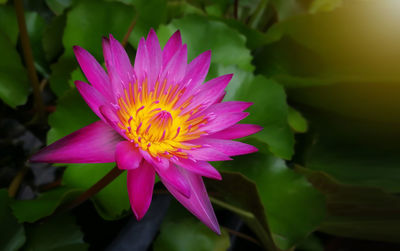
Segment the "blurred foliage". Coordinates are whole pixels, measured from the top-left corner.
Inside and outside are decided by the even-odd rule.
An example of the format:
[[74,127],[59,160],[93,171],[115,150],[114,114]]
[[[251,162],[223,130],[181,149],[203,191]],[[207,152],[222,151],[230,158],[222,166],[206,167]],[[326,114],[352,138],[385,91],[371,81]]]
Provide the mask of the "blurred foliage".
[[9,200],[8,193],[6,189],[0,189],[0,219],[1,225],[0,246],[0,250],[18,250],[24,244],[26,237],[24,228],[22,224],[18,222],[16,218],[12,214],[11,210],[9,207]]
[[188,213],[186,209],[176,203],[174,203],[170,208],[167,215],[163,221],[163,223],[160,229],[160,235],[154,244],[154,251],[183,251],[190,250],[197,251],[206,250],[223,251],[228,249],[230,245],[229,236],[227,232],[223,229],[221,229],[221,235],[219,236],[212,232],[203,224]]
[[[214,163],[222,173],[223,181],[206,180],[211,199],[219,215],[226,210],[233,212],[249,227],[260,246],[268,250],[323,250],[323,244],[316,231],[344,237],[387,242],[399,242],[400,182],[398,144],[400,137],[400,75],[397,68],[400,62],[399,3],[395,0],[250,0],[246,1],[220,0],[39,0],[24,2],[28,33],[33,51],[34,63],[44,90],[49,117],[47,138],[40,138],[49,144],[97,120],[72,83],[77,79],[86,81],[73,55],[72,46],[78,45],[88,50],[102,64],[101,37],[111,34],[120,41],[127,40],[126,48],[133,63],[138,41],[153,27],[163,47],[171,34],[179,29],[188,48],[189,61],[204,51],[212,50],[212,60],[207,80],[223,74],[235,73],[224,100],[241,100],[255,103],[249,108],[250,116],[243,122],[263,125],[264,130],[243,140],[259,147],[259,152],[222,163]],[[112,168],[113,164],[67,165],[59,187],[45,191],[38,188],[34,182],[27,184],[35,191],[31,200],[10,199],[5,189],[0,190],[0,217],[1,223],[0,250],[87,250],[83,237],[91,234],[81,230],[71,214],[51,216],[58,206],[68,202],[94,184]],[[31,90],[22,52],[18,25],[12,1],[0,0],[0,97],[3,106],[17,113],[31,109]],[[153,245],[154,250],[224,250],[233,243],[223,227],[221,236],[217,236],[179,206],[173,204],[165,218]],[[117,221],[131,214],[126,187],[126,173],[91,198],[95,209],[103,219]],[[38,222],[49,215],[43,223]]]

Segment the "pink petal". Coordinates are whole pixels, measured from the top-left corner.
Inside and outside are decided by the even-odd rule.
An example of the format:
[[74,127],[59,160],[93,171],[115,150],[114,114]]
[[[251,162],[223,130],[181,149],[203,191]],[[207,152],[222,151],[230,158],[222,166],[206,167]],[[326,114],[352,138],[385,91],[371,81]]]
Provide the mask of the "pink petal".
[[161,74],[160,79],[167,79],[169,83],[176,84],[178,83],[184,78],[186,70],[187,64],[187,47],[185,43],[180,49],[171,59],[168,63],[163,70]]
[[99,110],[99,107],[105,103],[105,99],[95,88],[88,84],[79,80],[74,82],[78,90],[85,101],[88,105],[99,118],[103,120],[104,119],[102,115]]
[[182,111],[183,114],[194,109],[199,106],[201,106],[201,111],[207,108],[218,100],[231,79],[233,75],[229,73],[228,75],[224,75],[213,79],[201,85],[198,91],[191,103]]
[[155,173],[154,168],[145,161],[143,161],[141,166],[135,169],[128,170],[127,177],[127,181],[128,193],[131,206],[132,209],[138,221],[144,216],[148,209],[151,202],[152,197],[155,178]]
[[124,169],[128,170],[138,168],[142,160],[142,156],[134,145],[133,143],[126,141],[122,141],[116,146],[115,157],[116,162],[119,169]]
[[229,156],[243,155],[246,154],[252,153],[257,151],[259,150],[255,147],[251,145],[240,142],[229,140],[218,139],[212,138],[203,138],[205,137],[190,141],[190,143],[201,145],[205,145],[209,146],[214,149]]
[[224,130],[215,133],[210,135],[210,137],[214,138],[225,139],[229,140],[230,139],[235,139],[245,137],[258,132],[262,130],[264,128],[262,127],[257,125],[249,124],[236,124]]
[[110,100],[112,98],[109,90],[110,86],[109,79],[103,68],[101,66],[91,54],[84,49],[78,46],[74,46],[73,49],[78,62],[83,72],[90,83],[106,98]]
[[249,115],[249,113],[244,112],[240,112],[238,113],[227,113],[221,114],[212,118],[210,118],[209,122],[200,129],[200,130],[208,132],[210,134],[223,130],[235,124]]
[[118,99],[123,93],[123,89],[126,88],[126,87],[118,74],[116,69],[115,67],[114,58],[109,39],[103,37],[102,42],[104,59],[108,73],[110,84],[110,88],[112,95],[113,96],[111,100],[116,103]]
[[227,155],[212,148],[206,146],[204,147],[192,150],[185,150],[185,152],[189,154],[194,160],[205,161],[220,161],[231,160],[231,158]]
[[151,63],[149,66],[148,79],[148,83],[149,83],[151,87],[153,87],[158,79],[158,77],[161,71],[162,63],[162,53],[158,39],[156,34],[154,30],[152,29],[151,29],[148,35],[146,42],[146,46],[148,50],[149,59]]
[[129,83],[133,83],[133,76],[132,66],[129,58],[125,50],[121,44],[110,34],[109,38],[111,53],[112,51],[113,61],[113,66],[120,77],[125,88],[129,86]]
[[185,78],[184,78],[183,82],[186,86],[190,86],[195,89],[198,88],[199,85],[203,83],[209,70],[211,58],[211,51],[206,51],[204,52],[198,56],[188,65]]
[[157,173],[162,180],[165,185],[165,181],[166,182],[176,190],[186,197],[190,197],[190,188],[188,183],[185,178],[177,168],[177,167],[173,165],[170,165],[166,168],[160,168],[157,166],[155,166],[156,170]]
[[171,59],[178,51],[181,47],[182,45],[182,41],[180,31],[178,30],[173,34],[167,42],[163,49],[162,55],[163,59],[163,68],[165,68],[165,67]]
[[199,175],[214,179],[221,180],[222,178],[219,172],[209,163],[205,161],[199,161],[195,162],[191,160],[187,159],[180,159],[178,160],[172,160],[175,164],[188,170]]
[[135,75],[138,79],[139,83],[141,83],[145,80],[148,75],[148,69],[150,64],[149,60],[148,51],[146,46],[146,42],[144,38],[143,38],[139,41],[138,48],[136,54],[134,66],[134,69]]
[[32,162],[63,163],[106,163],[115,161],[114,155],[116,146],[122,139],[112,128],[102,121],[98,121],[74,132],[50,145],[41,150],[30,158]]
[[107,105],[103,105],[99,107],[99,110],[108,125],[110,126],[123,137],[127,140],[129,141],[130,140],[126,135],[124,131],[118,126],[119,120],[119,119],[116,114],[116,113],[111,106]]
[[211,105],[210,107],[203,111],[195,114],[189,119],[193,119],[199,116],[204,115],[218,116],[227,113],[234,113],[241,112],[245,110],[253,104],[253,103],[249,102],[237,101],[226,101],[228,102],[219,103]]
[[186,178],[190,186],[191,192],[191,196],[188,198],[184,196],[179,192],[172,186],[167,183],[164,183],[166,187],[177,200],[184,206],[193,214],[198,218],[213,231],[218,234],[220,234],[220,231],[218,222],[211,204],[201,176],[193,173],[183,168],[178,168],[181,172]]

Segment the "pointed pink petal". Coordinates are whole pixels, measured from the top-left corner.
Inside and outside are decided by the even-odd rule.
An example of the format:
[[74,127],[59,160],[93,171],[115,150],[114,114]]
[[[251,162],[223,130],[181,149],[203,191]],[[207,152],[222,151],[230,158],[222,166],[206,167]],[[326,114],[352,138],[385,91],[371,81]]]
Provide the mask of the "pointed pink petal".
[[142,160],[142,156],[134,145],[133,143],[126,141],[122,141],[116,146],[115,157],[116,163],[119,169],[124,169],[128,170],[138,168]]
[[205,51],[194,59],[188,66],[187,68],[186,75],[183,81],[184,85],[196,89],[199,85],[203,83],[209,70],[211,58],[211,51]]
[[126,88],[126,87],[117,72],[117,70],[114,62],[114,58],[109,39],[103,37],[102,41],[103,51],[103,52],[105,63],[108,73],[110,84],[110,91],[112,95],[113,96],[111,100],[116,103],[119,97],[123,94],[123,89]]
[[113,66],[118,74],[121,80],[122,80],[122,84],[125,88],[129,86],[129,83],[133,83],[133,75],[132,66],[129,58],[125,50],[121,44],[110,34],[109,38],[110,48],[112,53],[113,59]]
[[194,96],[192,101],[182,112],[183,114],[194,109],[199,106],[201,106],[201,111],[207,108],[218,100],[226,87],[230,81],[233,75],[232,74],[228,74],[213,79],[201,85],[197,92],[199,93]]
[[155,166],[157,174],[158,174],[160,178],[162,178],[164,184],[166,182],[176,190],[186,197],[190,197],[190,188],[188,183],[185,178],[177,168],[176,166],[170,164],[167,168],[161,168],[157,166]]
[[224,130],[215,133],[210,135],[210,137],[214,138],[225,139],[229,140],[230,139],[235,139],[245,137],[258,132],[262,130],[264,128],[262,127],[257,125],[249,124],[236,124]]
[[178,30],[173,34],[167,42],[163,49],[162,55],[163,59],[163,68],[165,68],[165,67],[171,59],[178,51],[181,47],[182,45],[182,41],[180,31]]
[[185,152],[189,154],[194,160],[205,161],[220,161],[231,160],[231,158],[227,155],[212,148],[206,146],[201,148],[190,150],[185,150]]
[[199,161],[195,162],[191,160],[187,159],[179,159],[177,160],[172,160],[175,164],[188,170],[199,175],[214,179],[221,180],[222,178],[220,174],[210,163],[203,161]]
[[219,116],[226,113],[234,113],[241,112],[245,110],[253,104],[253,103],[249,102],[237,101],[228,101],[226,102],[213,104],[205,110],[194,114],[189,120],[190,120],[203,115],[208,116],[206,115],[213,116]]
[[255,147],[251,145],[240,142],[229,140],[218,139],[212,138],[207,138],[203,137],[195,140],[190,141],[190,143],[197,145],[204,145],[209,146],[214,149],[227,155],[230,156],[242,155],[252,153],[257,151],[259,150]]
[[134,69],[135,75],[140,83],[142,83],[148,75],[148,69],[150,64],[149,60],[148,51],[146,46],[146,42],[144,38],[143,38],[139,41],[138,48],[136,54],[134,66]]
[[249,115],[249,113],[244,112],[241,112],[237,113],[227,113],[221,114],[218,116],[216,116],[209,120],[207,124],[200,128],[200,130],[208,132],[210,134],[223,130],[235,124]]
[[104,119],[102,115],[99,110],[99,107],[105,103],[106,102],[104,97],[92,86],[84,82],[77,80],[79,81],[75,81],[75,84],[78,90],[85,101],[88,105],[99,118],[103,120]]
[[106,98],[111,100],[111,97],[109,89],[110,87],[109,79],[103,68],[101,66],[91,54],[84,49],[78,46],[74,46],[73,49],[78,62],[83,72],[90,83]]
[[[164,184],[174,197],[194,215],[198,218],[213,231],[218,234],[220,234],[220,231],[218,222],[211,204],[205,187],[202,179],[200,175],[195,174],[183,168],[178,167],[183,175],[187,178],[191,191],[191,196],[188,198],[184,196],[173,187],[167,183]],[[163,180],[161,176],[161,180]]]
[[187,47],[185,43],[180,49],[171,59],[168,63],[163,70],[161,74],[160,79],[167,79],[169,83],[176,84],[178,83],[184,78],[186,70],[187,64]]
[[152,89],[158,79],[158,77],[161,71],[162,63],[162,53],[160,45],[156,34],[154,30],[152,29],[151,29],[148,35],[146,42],[146,46],[148,50],[149,59],[151,63],[149,66],[148,78],[148,82],[151,88]]
[[122,139],[114,130],[102,121],[98,121],[74,132],[39,151],[29,159],[33,162],[62,163],[106,163],[115,161],[114,155],[116,146]]
[[135,169],[128,170],[127,177],[127,181],[128,193],[131,206],[132,210],[138,220],[142,219],[149,207],[151,202],[154,184],[155,178],[155,172],[153,167],[145,161],[143,161],[141,166]]

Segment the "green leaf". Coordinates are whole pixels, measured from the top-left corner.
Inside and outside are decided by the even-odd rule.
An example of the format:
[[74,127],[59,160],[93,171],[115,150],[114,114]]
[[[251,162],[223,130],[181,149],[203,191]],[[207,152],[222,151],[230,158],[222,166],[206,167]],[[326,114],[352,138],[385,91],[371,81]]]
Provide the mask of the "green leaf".
[[7,37],[10,41],[11,41],[12,45],[16,45],[18,34],[18,25],[15,13],[15,9],[11,6],[5,5],[1,6],[0,7],[0,29]]
[[25,231],[23,225],[17,222],[17,219],[13,216],[11,211],[9,207],[10,200],[8,196],[8,193],[6,189],[0,189],[0,223],[1,221],[0,230],[1,233],[0,238],[0,250],[8,250],[12,251],[19,250],[25,242]]
[[25,103],[27,99],[29,92],[29,87],[28,82],[27,73],[25,69],[22,64],[21,59],[14,46],[9,39],[5,33],[0,30],[0,53],[1,57],[0,62],[0,97],[5,103],[14,108]]
[[293,156],[294,138],[293,133],[288,123],[288,106],[286,102],[286,95],[283,87],[272,80],[267,79],[262,76],[256,76],[252,81],[243,83],[236,91],[237,95],[234,96],[233,100],[241,100],[255,103],[247,111],[251,114],[240,123],[248,123],[260,125],[264,128],[262,131],[252,136],[268,144],[269,150],[275,155],[285,159],[289,159]]
[[63,50],[62,37],[66,23],[66,17],[65,15],[61,15],[53,18],[48,26],[45,28],[42,40],[43,49],[47,60],[49,62],[53,62],[62,54]]
[[65,51],[63,55],[56,64],[51,67],[53,73],[50,79],[51,89],[60,97],[66,90],[70,89],[68,82],[70,78],[70,73],[79,66],[74,57],[72,46],[78,45],[89,51],[99,62],[103,62],[102,45],[101,40],[103,36],[113,35],[120,42],[128,30],[130,24],[136,15],[133,7],[127,5],[122,3],[105,1],[86,0],[84,1],[78,1],[67,14],[66,24],[63,39],[63,44]]
[[303,133],[307,132],[308,128],[308,124],[306,119],[304,118],[300,112],[291,107],[289,107],[288,114],[288,122],[292,129],[296,132]]
[[310,169],[317,171],[322,171],[332,176],[342,183],[362,186],[377,187],[392,193],[400,193],[400,171],[399,167],[400,157],[398,153],[398,134],[393,133],[394,127],[363,121],[347,119],[340,117],[335,117],[331,115],[323,117],[321,115],[316,118],[310,118],[316,129],[317,136],[313,138],[313,143],[306,153],[305,160],[305,166]]
[[264,206],[262,204],[256,184],[252,181],[241,174],[237,173],[223,171],[221,173],[222,177],[221,181],[217,180],[207,179],[205,180],[207,188],[209,194],[212,194],[211,200],[213,204],[229,210],[240,216],[258,237],[263,246],[267,250],[275,250],[277,249],[275,245],[266,219]]
[[[111,34],[117,39],[121,41],[128,30],[130,23],[135,18],[135,13],[133,8],[124,4],[116,2],[99,1],[91,0],[87,0],[83,1],[79,1],[67,14],[67,21],[63,38],[63,44],[65,48],[65,55],[69,56],[73,56],[72,46],[78,45],[89,51],[99,60],[103,58],[103,54],[101,42],[101,37]],[[111,18],[104,18],[106,17],[113,17]]]
[[165,19],[169,20],[178,18],[182,18],[183,16],[192,14],[203,15],[205,14],[203,10],[187,2],[176,2],[168,1],[167,4],[167,18]]
[[[166,43],[168,39],[178,28],[181,32],[183,42],[188,44],[188,58],[191,60],[204,51],[211,50],[212,54],[211,62],[221,64],[225,66],[236,65],[241,69],[248,71],[252,71],[254,68],[251,64],[252,57],[249,48],[248,50],[245,45],[247,39],[242,35],[222,22],[210,20],[201,16],[190,15],[182,18],[173,20],[168,26],[161,25],[158,32],[158,36],[162,45]],[[211,34],[205,40],[204,38],[204,34]]]
[[12,202],[11,207],[15,216],[16,216],[19,222],[27,222],[32,223],[38,220],[47,216],[51,215],[54,211],[60,204],[68,201],[74,198],[79,195],[82,190],[76,189],[72,189],[69,187],[60,187],[41,194],[37,198],[30,200],[17,200]]
[[49,73],[49,66],[46,59],[42,43],[42,39],[43,37],[46,24],[44,19],[36,12],[29,12],[25,14],[28,33],[32,49],[35,66],[36,70],[46,77]]
[[400,216],[398,212],[400,211],[400,199],[398,196],[389,194],[378,188],[360,186],[356,185],[347,185],[339,182],[326,173],[319,171],[315,171],[305,168],[297,167],[297,171],[304,174],[314,186],[326,196],[327,209],[327,217],[320,226],[320,230],[331,234],[351,238],[364,239],[382,241],[399,242],[400,238]]
[[74,0],[46,0],[46,3],[51,10],[57,15],[61,15],[65,9],[71,6]]
[[49,116],[49,124],[51,128],[47,136],[47,143],[50,144],[63,137],[98,120],[98,118],[88,106],[79,93],[76,89],[71,89],[63,96],[59,99],[58,103],[57,110]]
[[277,246],[282,249],[287,249],[299,243],[306,238],[306,236],[317,228],[325,217],[325,201],[323,196],[311,186],[303,176],[286,167],[285,162],[269,153],[266,145],[254,140],[246,142],[255,145],[260,151],[250,155],[237,157],[234,161],[222,163],[223,170],[236,171],[243,174],[256,183],[264,207],[268,222],[270,228]]
[[74,217],[64,214],[62,215],[58,215],[51,218],[41,224],[28,226],[26,230],[27,234],[27,241],[25,246],[23,250],[59,251],[64,250],[75,250],[79,251],[88,249],[88,245],[84,243],[83,238],[83,234],[78,226],[76,225]]
[[[113,220],[118,219],[124,216],[128,213],[130,213],[130,207],[126,179],[126,172],[123,172],[122,174],[91,198],[99,214],[104,218],[108,220]],[[63,182],[66,186],[87,190],[110,171],[115,165],[114,163],[107,163],[105,164],[79,164],[69,165],[63,175]]]
[[253,50],[258,48],[264,45],[267,41],[267,36],[263,33],[255,29],[253,29],[249,27],[245,24],[237,20],[233,19],[221,19],[221,20],[232,28],[235,29],[246,37],[246,45],[249,49]]
[[130,44],[136,49],[140,39],[140,38],[146,36],[151,28],[157,29],[160,24],[166,20],[167,1],[161,0],[154,0],[150,1],[144,0],[126,0],[123,2],[130,2],[135,8],[137,14],[136,18],[136,23],[133,31],[130,35],[129,40]]
[[163,221],[160,231],[160,234],[154,243],[154,250],[157,251],[163,250],[168,251],[179,251],[194,250],[192,251],[211,250],[220,251],[228,249],[230,245],[229,236],[227,232],[223,229],[221,229],[221,236],[217,235],[209,229],[201,222],[189,215],[185,209],[175,203],[175,204],[171,206],[166,217]]

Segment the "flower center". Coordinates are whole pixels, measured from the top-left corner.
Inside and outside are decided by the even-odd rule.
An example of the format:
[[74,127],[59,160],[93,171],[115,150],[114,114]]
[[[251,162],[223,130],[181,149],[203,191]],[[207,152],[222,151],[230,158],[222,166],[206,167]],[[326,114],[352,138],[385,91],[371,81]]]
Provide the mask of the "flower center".
[[149,89],[146,81],[140,85],[136,83],[124,90],[124,96],[119,98],[118,103],[120,108],[117,113],[120,120],[119,127],[124,130],[126,135],[136,146],[148,152],[154,157],[160,156],[170,158],[174,156],[186,158],[187,154],[183,150],[187,150],[199,147],[184,142],[198,138],[205,133],[200,128],[207,123],[208,119],[203,116],[196,116],[196,112],[198,107],[189,111],[185,109],[190,104],[193,97],[188,97],[183,100],[179,99],[185,94],[185,89],[179,89],[179,85],[171,85],[167,86],[167,80],[162,83],[157,82],[153,90]]

